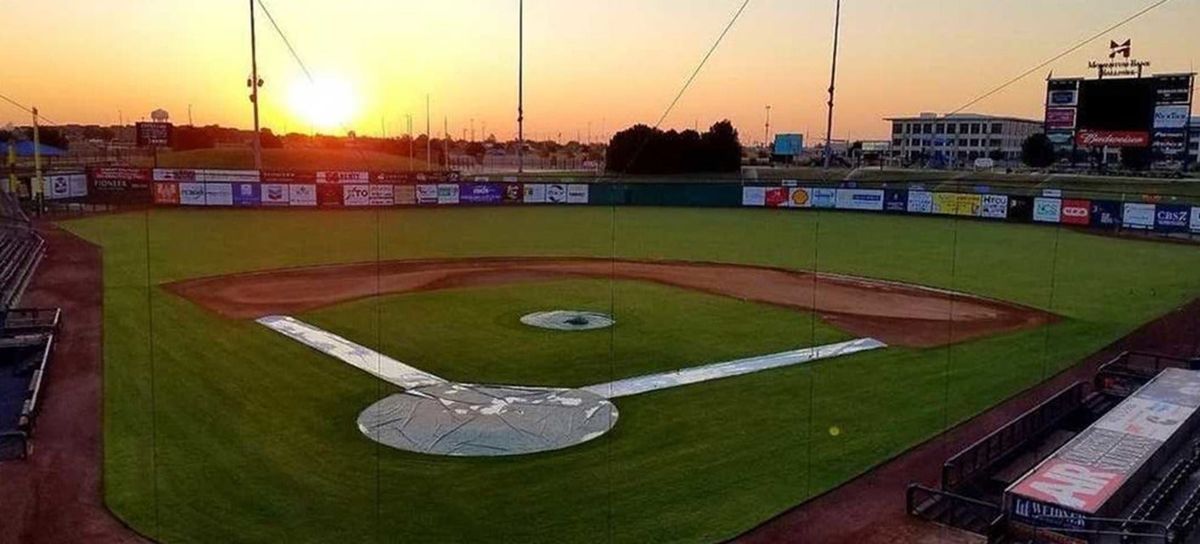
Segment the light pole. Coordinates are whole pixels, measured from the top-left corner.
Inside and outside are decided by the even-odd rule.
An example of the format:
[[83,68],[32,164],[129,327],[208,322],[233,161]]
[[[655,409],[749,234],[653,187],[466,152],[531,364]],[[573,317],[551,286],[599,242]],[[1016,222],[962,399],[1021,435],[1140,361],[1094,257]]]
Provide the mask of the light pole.
[[259,109],[259,89],[263,84],[258,76],[257,67],[255,14],[255,0],[249,0],[252,68],[251,78],[247,83],[252,88],[250,99],[253,106],[253,112],[254,134],[253,138],[254,160],[256,170],[262,170],[262,152]]
[[770,144],[770,120],[771,106],[767,104],[766,109],[766,121],[765,126],[764,139],[763,144],[764,150],[768,148]]
[[824,163],[824,169],[830,168],[832,160],[832,132],[836,76],[840,26],[840,20],[841,0],[836,0],[834,32],[830,82],[828,107],[827,128]]
[[523,8],[523,0],[519,0],[519,29],[518,94],[518,148],[517,152],[518,156],[518,173],[523,173],[524,161],[524,141],[523,124],[524,120],[523,105],[523,18],[524,11]]

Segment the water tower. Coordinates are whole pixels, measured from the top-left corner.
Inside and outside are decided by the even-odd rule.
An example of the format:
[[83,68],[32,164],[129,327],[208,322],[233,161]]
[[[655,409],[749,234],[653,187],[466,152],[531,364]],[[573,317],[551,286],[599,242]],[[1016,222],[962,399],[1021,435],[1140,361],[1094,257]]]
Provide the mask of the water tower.
[[162,109],[157,109],[151,112],[151,117],[152,121],[157,122],[164,123],[169,122],[169,114],[166,110]]

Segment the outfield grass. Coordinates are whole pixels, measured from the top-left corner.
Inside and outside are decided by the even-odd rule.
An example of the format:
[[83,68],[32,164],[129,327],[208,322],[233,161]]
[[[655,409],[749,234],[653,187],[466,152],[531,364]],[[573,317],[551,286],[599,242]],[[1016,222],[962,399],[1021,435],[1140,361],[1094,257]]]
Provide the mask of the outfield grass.
[[[65,227],[105,247],[105,486],[109,507],[138,530],[167,541],[503,541],[576,542],[712,541],[731,536],[840,482],[1031,385],[1200,293],[1200,250],[1185,246],[1104,238],[1064,229],[958,220],[810,211],[722,210],[585,207],[304,212],[154,210],[146,214],[100,216],[66,223]],[[587,445],[560,452],[500,460],[441,459],[388,450],[363,439],[352,424],[359,411],[388,392],[384,384],[251,323],[224,320],[158,288],[165,281],[240,271],[379,259],[506,255],[579,255],[724,261],[857,274],[962,290],[1054,311],[1065,319],[1050,327],[929,350],[893,349],[617,400],[622,419],[612,433]],[[438,369],[449,375],[587,382],[626,363],[631,373],[665,361],[733,354],[747,333],[809,342],[836,335],[800,312],[774,317],[754,305],[637,283],[593,281],[541,284],[532,290],[505,286],[386,297],[312,312],[307,318],[427,365],[464,365]],[[518,306],[531,308],[554,296],[651,315],[722,306],[697,318],[706,332],[690,344],[686,336],[663,336],[663,360],[654,356],[656,335],[619,325],[609,340],[583,343],[600,358],[590,367],[550,369],[561,348],[501,335]],[[469,342],[439,338],[449,323],[476,320],[482,328]],[[644,305],[642,297],[659,292],[671,302]],[[608,354],[641,354],[629,364]]]

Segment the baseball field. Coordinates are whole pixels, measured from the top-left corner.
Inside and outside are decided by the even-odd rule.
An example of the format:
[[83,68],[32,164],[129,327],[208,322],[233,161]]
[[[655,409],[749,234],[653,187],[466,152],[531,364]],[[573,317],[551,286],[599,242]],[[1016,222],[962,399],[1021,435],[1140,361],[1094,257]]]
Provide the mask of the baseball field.
[[[349,541],[708,542],[730,538],[844,481],[1070,366],[1128,332],[1200,295],[1200,250],[1190,246],[1104,237],[1064,228],[847,212],[666,208],[526,207],[347,211],[154,210],[64,221],[61,226],[102,248],[104,267],[104,481],[106,505],[135,530],[162,541]],[[515,457],[457,458],[398,451],[366,438],[355,423],[363,409],[396,391],[396,387],[269,330],[252,319],[282,312],[424,370],[459,382],[574,387],[872,336],[889,343],[884,349],[616,399],[620,422],[596,440],[562,450]],[[616,326],[590,332],[557,332],[527,328],[519,319],[528,313],[559,308],[609,313]]]

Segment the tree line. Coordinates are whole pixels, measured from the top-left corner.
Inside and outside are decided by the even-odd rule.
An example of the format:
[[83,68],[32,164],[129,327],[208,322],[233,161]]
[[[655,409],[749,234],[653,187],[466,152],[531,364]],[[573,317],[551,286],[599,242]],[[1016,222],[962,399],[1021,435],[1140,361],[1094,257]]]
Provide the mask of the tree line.
[[606,153],[606,168],[609,172],[636,174],[666,174],[708,172],[735,172],[740,170],[742,158],[742,149],[737,131],[729,120],[724,120],[713,125],[702,134],[694,130],[666,131],[640,124],[619,132],[612,137]]

